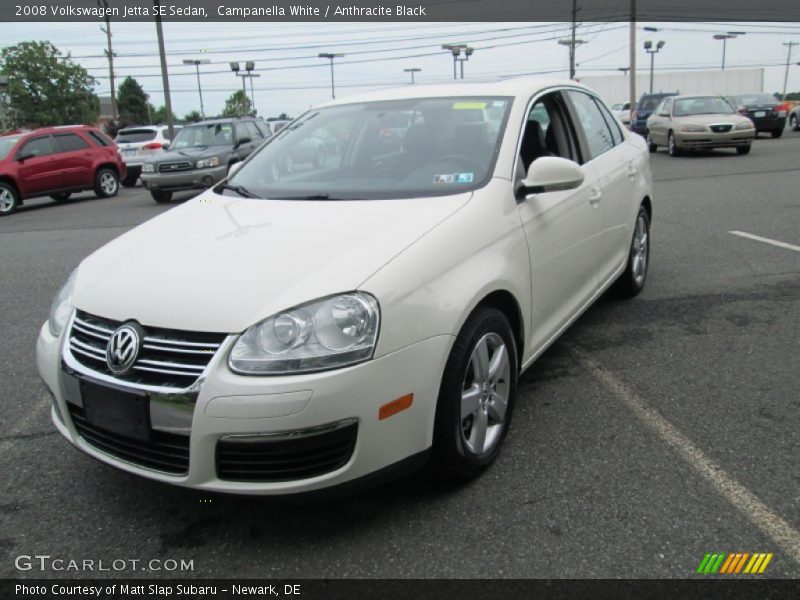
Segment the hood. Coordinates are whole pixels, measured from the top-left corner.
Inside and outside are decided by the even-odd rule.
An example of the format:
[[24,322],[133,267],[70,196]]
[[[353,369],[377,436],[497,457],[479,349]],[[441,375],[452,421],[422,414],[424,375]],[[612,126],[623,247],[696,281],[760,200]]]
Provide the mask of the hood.
[[176,150],[169,150],[157,154],[152,161],[163,162],[169,162],[189,159],[194,160],[217,155],[231,151],[231,147],[226,145],[204,147],[193,147]]
[[707,126],[714,124],[730,123],[734,125],[740,122],[751,122],[748,118],[738,114],[739,113],[733,113],[729,114],[713,114],[693,115],[681,116],[675,118],[682,124],[695,124]]
[[145,223],[107,244],[84,260],[79,267],[72,302],[80,310],[119,321],[134,319],[149,326],[198,331],[236,333],[279,311],[332,294],[354,290],[372,274],[467,203],[471,193],[432,198],[360,201],[282,201],[230,198],[210,191]]

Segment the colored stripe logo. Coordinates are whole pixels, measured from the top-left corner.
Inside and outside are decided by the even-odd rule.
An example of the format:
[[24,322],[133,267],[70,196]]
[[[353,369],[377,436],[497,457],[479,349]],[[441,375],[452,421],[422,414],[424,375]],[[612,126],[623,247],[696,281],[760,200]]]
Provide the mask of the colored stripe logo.
[[699,574],[763,574],[773,557],[773,553],[753,553],[742,552],[738,553],[706,553],[696,571]]

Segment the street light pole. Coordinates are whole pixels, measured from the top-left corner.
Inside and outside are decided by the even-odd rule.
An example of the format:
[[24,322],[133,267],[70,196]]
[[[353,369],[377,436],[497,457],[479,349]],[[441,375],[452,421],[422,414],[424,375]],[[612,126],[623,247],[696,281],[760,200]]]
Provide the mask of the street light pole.
[[654,58],[657,53],[664,47],[665,43],[663,40],[658,41],[654,49],[651,40],[646,40],[644,43],[644,48],[647,53],[650,54],[651,61],[650,70],[650,82],[649,89],[650,93],[653,93],[654,75]]
[[196,69],[196,73],[198,89],[200,104],[200,109],[201,117],[205,119],[204,107],[199,69],[199,64],[209,64],[211,60],[207,59],[184,59],[182,64],[190,65],[194,65]]
[[[458,79],[457,70],[457,66],[460,61],[461,64],[460,69],[462,81],[464,78],[464,62],[469,60],[470,56],[474,53],[475,48],[463,43],[459,43],[457,44],[443,44],[441,48],[448,51],[452,54],[454,62],[453,66],[454,68],[454,80]],[[460,58],[462,50],[464,53],[464,58]]]
[[414,67],[415,68],[405,68],[403,72],[407,72],[411,73],[411,84],[415,84],[415,74],[416,72],[420,72],[422,69]]
[[113,64],[114,53],[112,46],[112,36],[110,22],[110,13],[108,4],[108,0],[97,0],[98,8],[105,8],[105,21],[106,25],[105,29],[99,28],[107,35],[107,48],[105,52],[108,58],[109,68],[109,73],[111,97],[112,121],[115,122],[118,120],[118,114],[116,98],[115,83],[115,78]]
[[722,59],[721,70],[725,70],[726,58],[726,44],[728,39],[734,39],[741,35],[745,35],[746,32],[728,32],[724,34],[714,34],[713,39],[723,41],[723,46]]
[[335,99],[335,91],[334,68],[334,58],[340,58],[346,55],[342,53],[319,53],[317,57],[327,59],[330,61],[331,85],[331,89],[332,99]]
[[800,44],[799,42],[784,42],[783,45],[788,47],[788,51],[786,63],[785,74],[783,88],[782,96],[782,100],[785,100],[786,96],[787,84],[788,86],[789,67],[791,63],[791,59],[792,51],[794,46]]

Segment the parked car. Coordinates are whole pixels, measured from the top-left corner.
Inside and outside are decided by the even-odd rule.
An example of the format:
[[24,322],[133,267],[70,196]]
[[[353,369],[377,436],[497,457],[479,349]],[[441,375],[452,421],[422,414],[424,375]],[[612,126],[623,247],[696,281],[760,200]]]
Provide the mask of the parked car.
[[207,189],[224,178],[233,164],[244,159],[270,136],[263,120],[250,117],[238,117],[205,121],[184,126],[165,151],[146,159],[142,165],[141,181],[156,202],[169,202],[176,191]]
[[[164,151],[164,147],[169,145],[170,140],[168,127],[164,125],[128,127],[119,131],[114,141],[120,149],[120,153],[126,165],[127,175],[121,182],[124,187],[134,187],[141,173],[142,165],[146,159],[151,158],[155,155]],[[182,126],[174,126],[174,133],[178,134]]]
[[[629,127],[631,122],[631,115],[630,102],[626,102],[614,104],[611,108],[612,112],[625,126]],[[634,109],[635,111],[635,104]]]
[[682,95],[665,97],[648,119],[645,133],[650,152],[656,152],[658,146],[665,146],[671,156],[679,156],[683,151],[695,149],[734,148],[738,154],[748,154],[756,134],[755,127],[749,119],[739,114],[724,97],[715,95]]
[[793,108],[789,114],[789,125],[793,131],[800,131],[800,103]]
[[[127,472],[171,484],[235,493],[290,494],[378,479],[432,461],[441,476],[462,481],[479,476],[498,456],[512,418],[519,375],[608,288],[633,297],[644,289],[648,272],[653,194],[649,157],[644,139],[625,130],[593,92],[579,83],[524,78],[486,83],[405,86],[335,101],[307,112],[237,168],[225,182],[131,230],[84,259],[57,296],[37,343],[38,370],[53,398],[52,419],[59,432],[83,452]],[[331,168],[298,170],[275,181],[269,169],[318,128],[350,133],[348,149]],[[392,156],[381,154],[379,116],[411,110],[414,114],[401,150]],[[494,123],[461,122],[457,114],[460,106],[483,104]]]
[[766,93],[749,93],[729,97],[730,102],[736,107],[741,114],[747,117],[754,123],[757,133],[766,132],[770,133],[773,138],[780,138],[786,125],[787,111],[778,99],[774,95]]
[[91,190],[99,197],[112,197],[118,193],[120,179],[126,176],[126,168],[113,141],[96,128],[85,126],[64,126],[38,129],[17,134],[0,136],[0,216],[12,214],[26,200],[34,197],[49,196],[58,202],[66,201],[73,193]]
[[672,92],[668,93],[647,93],[642,95],[636,106],[636,110],[632,114],[630,129],[641,136],[645,135],[647,127],[647,120],[653,111],[665,97],[673,96],[677,95],[677,92]]

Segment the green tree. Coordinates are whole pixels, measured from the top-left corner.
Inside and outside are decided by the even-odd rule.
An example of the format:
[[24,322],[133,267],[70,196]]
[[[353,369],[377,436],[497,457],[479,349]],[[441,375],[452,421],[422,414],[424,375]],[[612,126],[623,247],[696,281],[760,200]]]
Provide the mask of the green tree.
[[283,112],[277,117],[278,119],[279,120],[291,120],[287,113]]
[[196,110],[192,110],[184,115],[183,120],[188,123],[198,122],[202,120],[201,114]]
[[154,124],[162,124],[162,125],[167,123],[167,114],[166,107],[167,106],[163,105],[157,108],[151,104],[151,123]]
[[127,125],[144,124],[148,123],[148,96],[136,80],[129,76],[124,79],[119,87],[117,95],[117,101],[118,113],[120,122]]
[[234,92],[225,102],[225,105],[222,116],[227,117],[231,117],[249,114],[250,112],[250,102],[242,90]]
[[81,66],[73,62],[69,54],[63,55],[51,42],[23,42],[16,45],[3,48],[0,54],[3,64],[0,72],[10,78],[8,93],[11,106],[17,117],[17,125],[40,126],[85,123],[94,124],[99,116],[99,100],[93,90],[95,79]]

